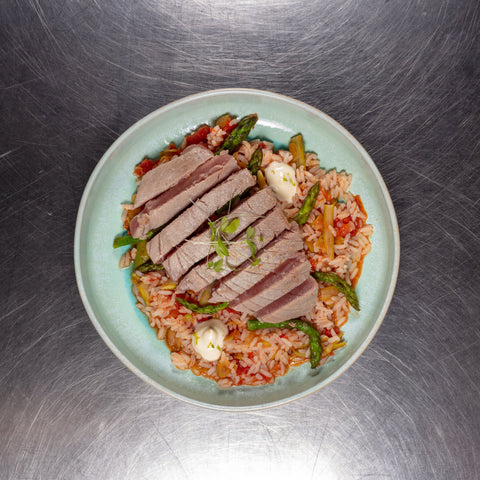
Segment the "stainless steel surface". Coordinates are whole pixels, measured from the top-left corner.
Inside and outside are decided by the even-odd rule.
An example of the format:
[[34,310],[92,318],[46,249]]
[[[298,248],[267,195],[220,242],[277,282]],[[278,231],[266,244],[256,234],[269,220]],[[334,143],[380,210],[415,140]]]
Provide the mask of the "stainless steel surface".
[[[476,479],[480,477],[480,292],[480,79],[480,8],[477,0],[301,1],[263,0],[215,1],[211,0],[63,1],[3,1],[0,6],[0,68],[2,117],[0,163],[1,241],[4,251],[1,262],[0,329],[0,477],[6,479],[302,478],[343,479]],[[158,107],[189,94],[220,87],[254,87],[289,95],[322,109],[350,130],[370,153],[388,185],[398,216],[402,241],[400,275],[391,307],[377,336],[357,362],[333,384],[302,400],[270,410],[239,414],[205,410],[177,401],[145,384],[121,364],[108,349],[91,325],[76,289],[72,255],[75,216],[84,186],[97,161],[115,138],[131,124]]]

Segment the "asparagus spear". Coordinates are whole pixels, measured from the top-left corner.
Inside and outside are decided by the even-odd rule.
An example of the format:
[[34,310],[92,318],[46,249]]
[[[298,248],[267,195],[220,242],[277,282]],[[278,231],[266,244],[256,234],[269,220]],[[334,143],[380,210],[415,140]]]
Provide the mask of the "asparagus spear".
[[307,221],[310,214],[315,205],[319,192],[320,186],[318,182],[311,187],[305,198],[303,203],[294,219],[298,224],[300,226],[304,225]]
[[255,125],[258,119],[258,114],[251,114],[242,118],[234,129],[230,133],[227,137],[224,142],[221,146],[214,154],[219,154],[223,150],[228,150],[231,155],[238,149],[241,144],[248,136],[248,135]]
[[262,163],[263,157],[263,152],[262,148],[258,148],[252,155],[247,167],[251,172],[255,176],[259,170]]
[[247,328],[252,331],[267,328],[280,328],[297,329],[305,333],[309,336],[310,344],[310,358],[311,368],[316,368],[320,360],[323,349],[319,332],[315,328],[311,323],[298,319],[293,319],[278,323],[274,323],[262,322],[256,319],[252,319],[247,321]]
[[200,306],[194,303],[178,297],[176,297],[176,301],[193,312],[196,313],[213,314],[224,309],[228,307],[229,302],[223,302],[216,305],[211,304],[203,305],[205,306]]
[[332,272],[313,272],[312,275],[316,280],[332,285],[338,290],[343,293],[351,305],[358,311],[360,310],[358,298],[355,291],[353,287],[340,277],[336,274]]
[[150,259],[137,268],[136,270],[141,271],[139,272],[146,273],[156,271],[160,271],[164,269],[163,265],[161,264],[157,264],[153,263]]

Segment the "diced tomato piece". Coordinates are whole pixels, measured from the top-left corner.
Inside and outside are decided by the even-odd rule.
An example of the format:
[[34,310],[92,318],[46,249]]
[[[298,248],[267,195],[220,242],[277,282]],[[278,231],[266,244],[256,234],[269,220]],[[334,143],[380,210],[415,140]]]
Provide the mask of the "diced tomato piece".
[[140,178],[141,177],[151,170],[157,165],[158,161],[159,160],[154,160],[147,158],[145,158],[140,164],[135,167],[134,171],[134,175]]
[[332,329],[327,328],[323,328],[322,332],[320,333],[327,336],[331,338],[333,336]]
[[201,126],[197,131],[190,135],[186,135],[186,146],[195,144],[204,143],[207,141],[207,136],[210,132],[211,131],[211,127],[204,125],[206,126]]
[[349,224],[345,224],[337,231],[340,236],[344,237],[348,234],[354,232],[356,228],[355,229],[355,224],[352,222],[347,223]]
[[338,335],[340,332],[340,328],[336,326],[334,327],[333,328],[334,332]]
[[347,224],[352,220],[350,216],[348,216],[344,218],[335,218],[334,223],[334,227],[336,228],[340,228],[343,224]]
[[337,236],[345,237],[346,235],[355,231],[357,227],[350,216],[347,217],[343,219],[338,219],[338,218],[334,220],[334,226],[337,232]]
[[238,125],[234,124],[232,126],[231,121],[231,120],[228,121],[228,122],[222,129],[227,135]]
[[241,376],[246,374],[248,371],[250,367],[242,365],[239,362],[236,371],[237,375]]

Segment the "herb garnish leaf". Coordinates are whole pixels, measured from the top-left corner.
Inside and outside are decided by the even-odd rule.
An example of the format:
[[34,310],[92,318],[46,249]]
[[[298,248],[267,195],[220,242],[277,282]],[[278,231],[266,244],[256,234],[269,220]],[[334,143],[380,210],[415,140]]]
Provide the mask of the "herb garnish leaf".
[[247,243],[250,249],[253,259],[255,259],[255,256],[257,252],[257,248],[254,242],[250,240],[247,240]]
[[214,244],[215,250],[218,256],[223,257],[228,256],[229,254],[228,250],[225,244],[221,238],[217,238],[215,245]]
[[220,259],[214,263],[213,262],[213,267],[214,271],[218,273],[223,270],[223,260]]
[[[235,218],[225,226],[224,225],[223,229],[221,225],[221,229],[224,233],[228,234],[231,234],[235,232],[236,231],[238,227],[240,222],[238,218]],[[222,219],[223,222],[223,218],[226,218],[224,216]]]

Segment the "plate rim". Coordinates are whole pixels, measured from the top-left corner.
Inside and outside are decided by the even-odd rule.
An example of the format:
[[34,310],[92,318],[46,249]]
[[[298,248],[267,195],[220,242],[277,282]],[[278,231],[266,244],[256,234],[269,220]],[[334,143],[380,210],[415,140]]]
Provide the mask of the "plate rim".
[[[113,353],[127,368],[144,381],[157,389],[189,404],[214,410],[231,411],[250,411],[261,410],[287,404],[317,392],[335,380],[354,364],[370,344],[383,322],[392,300],[398,277],[400,258],[400,239],[398,221],[390,194],[384,180],[372,158],[356,138],[344,127],[326,113],[300,100],[281,94],[266,90],[246,88],[223,88],[199,92],[173,101],[151,112],[134,123],[118,136],[102,156],[91,173],[83,191],[76,217],[74,240],[74,264],[77,287],[85,309],[92,323],[102,339]],[[104,165],[119,146],[133,134],[152,119],[168,111],[195,100],[224,94],[235,95],[247,94],[261,96],[287,103],[300,108],[320,117],[345,136],[348,141],[352,143],[369,165],[377,181],[384,196],[386,205],[393,228],[394,245],[393,252],[393,270],[388,287],[388,292],[379,315],[373,327],[357,350],[331,376],[308,389],[287,398],[257,405],[248,405],[242,406],[213,404],[191,398],[178,393],[160,384],[142,371],[125,356],[109,337],[96,317],[85,290],[80,259],[80,245],[85,209],[92,189]]]

